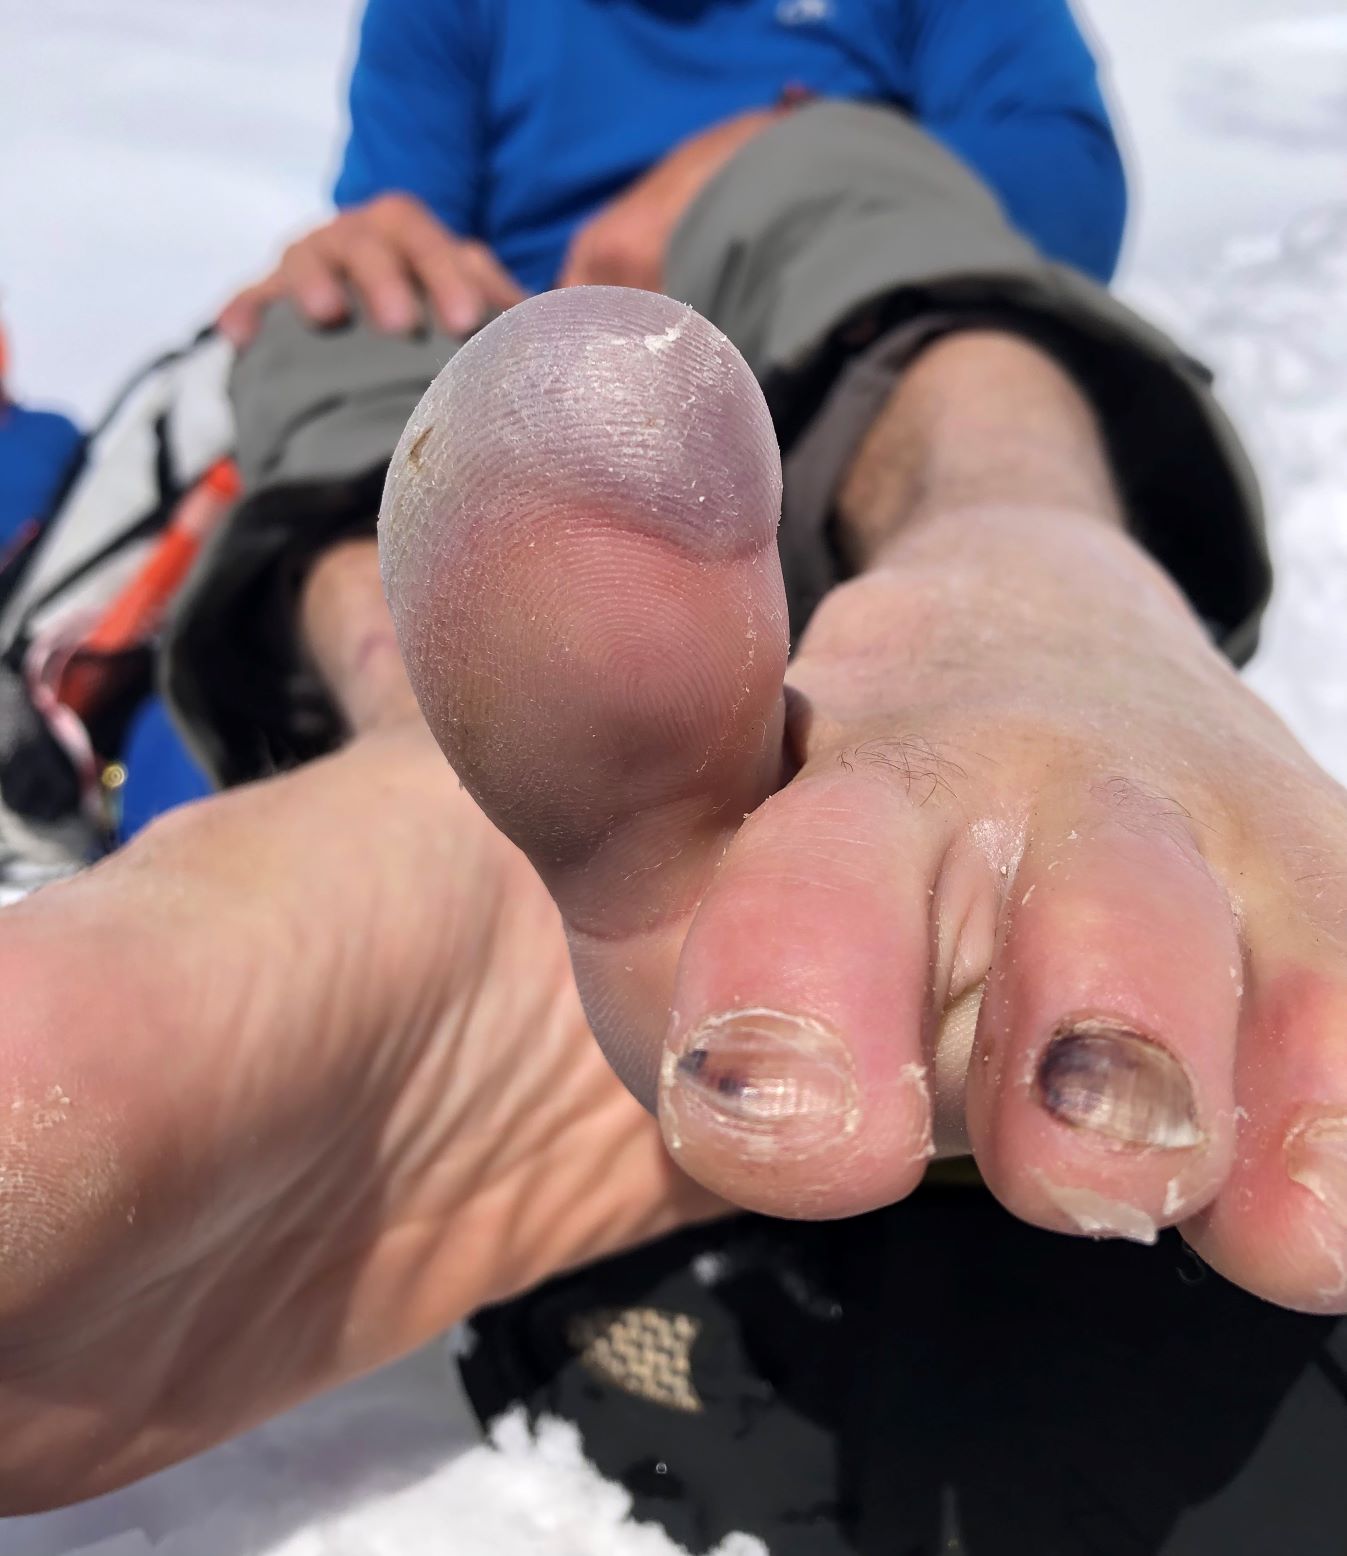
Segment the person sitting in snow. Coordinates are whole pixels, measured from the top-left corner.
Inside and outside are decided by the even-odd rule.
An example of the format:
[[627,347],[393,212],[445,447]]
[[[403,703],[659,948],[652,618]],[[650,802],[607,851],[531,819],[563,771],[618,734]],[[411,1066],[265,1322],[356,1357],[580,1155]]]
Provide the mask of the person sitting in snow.
[[[1123,177],[1091,58],[1062,0],[505,1],[369,0],[335,215],[227,307],[245,496],[175,628],[167,688],[219,778],[244,787],[171,816],[114,859],[5,913],[0,938],[5,989],[0,1300],[0,1500],[10,1511],[90,1494],[147,1472],[415,1346],[474,1310],[534,1406],[571,1401],[592,1452],[685,1540],[748,1527],[778,1550],[965,1549],[1151,1552],[1227,1482],[1243,1530],[1277,1528],[1307,1505],[1340,1542],[1342,1409],[1325,1386],[1347,1301],[1347,804],[1230,666],[1251,652],[1269,581],[1255,483],[1199,365],[1105,292],[1122,231]],[[1254,1451],[1291,1397],[1304,1413],[1293,1478]],[[683,1226],[682,1238],[519,1294]],[[1262,1365],[1238,1386],[1234,1358],[1255,1345]]]

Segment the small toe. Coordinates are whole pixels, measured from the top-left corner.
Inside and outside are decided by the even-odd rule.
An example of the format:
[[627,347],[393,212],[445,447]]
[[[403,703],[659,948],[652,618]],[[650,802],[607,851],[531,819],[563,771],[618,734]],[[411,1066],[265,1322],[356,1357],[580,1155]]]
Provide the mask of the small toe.
[[1347,979],[1288,963],[1277,971],[1263,972],[1256,957],[1250,975],[1249,1008],[1241,1035],[1236,1081],[1238,1141],[1229,1177],[1216,1201],[1183,1226],[1184,1237],[1208,1263],[1239,1285],[1281,1305],[1312,1313],[1347,1313],[1347,1039]]
[[1159,1228],[1191,1214],[1214,1198],[1229,1171],[1234,1139],[1234,1063],[1241,994],[1241,953],[1227,896],[1190,841],[1170,831],[1085,819],[1045,844],[1041,837],[1028,848],[1014,877],[979,1019],[968,1083],[968,1122],[975,1153],[990,1187],[1014,1213],[1040,1226],[1080,1234],[1153,1241]]
[[852,1214],[903,1198],[919,1182],[933,1150],[927,1051],[932,1024],[933,884],[942,856],[941,830],[926,823],[908,798],[887,782],[832,774],[800,778],[765,804],[735,838],[691,926],[679,966],[672,1023],[661,1076],[660,1114],[665,1136],[681,1166],[714,1191],[749,1208],[777,1215],[826,1217]]

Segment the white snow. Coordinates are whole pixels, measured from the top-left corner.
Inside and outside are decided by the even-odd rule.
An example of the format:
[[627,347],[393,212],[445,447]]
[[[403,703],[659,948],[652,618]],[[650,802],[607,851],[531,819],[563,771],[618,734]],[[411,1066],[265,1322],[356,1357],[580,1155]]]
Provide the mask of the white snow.
[[1347,781],[1347,272],[1347,15],[1339,0],[1088,0],[1094,35],[1112,59],[1113,94],[1128,133],[1134,205],[1119,289],[1126,299],[1161,321],[1217,371],[1220,394],[1246,439],[1265,485],[1278,586],[1248,680],[1283,716],[1312,753],[1341,780]]
[[202,5],[173,0],[48,0],[26,7],[14,1],[0,9],[0,312],[10,331],[17,395],[69,407],[84,419],[95,417],[129,371],[158,349],[178,344],[275,253],[283,241],[323,213],[344,123],[345,76],[358,0],[220,0]]
[[[434,1556],[677,1556],[677,1549],[659,1527],[630,1521],[630,1496],[586,1463],[578,1433],[571,1424],[546,1419],[533,1432],[520,1410],[498,1421],[485,1445],[463,1407],[448,1346],[437,1346],[179,1468],[91,1504],[0,1524],[0,1547],[7,1556]],[[761,1542],[739,1534],[723,1541],[713,1556],[768,1556]]]
[[[1267,479],[1280,588],[1251,679],[1338,777],[1347,777],[1347,116],[1347,16],[1335,0],[1085,0],[1094,38],[1111,57],[1114,94],[1128,127],[1135,200],[1121,291],[1165,320],[1213,365]],[[48,0],[5,8],[0,80],[0,305],[13,339],[16,390],[92,418],[124,375],[153,349],[176,343],[321,209],[336,147],[353,0]],[[652,1556],[673,1549],[660,1533],[627,1523],[622,1495],[584,1467],[573,1434],[553,1426],[533,1441],[518,1421],[481,1448],[442,1346],[306,1407],[194,1462],[87,1506],[3,1526],[0,1547],[13,1556],[536,1556]]]

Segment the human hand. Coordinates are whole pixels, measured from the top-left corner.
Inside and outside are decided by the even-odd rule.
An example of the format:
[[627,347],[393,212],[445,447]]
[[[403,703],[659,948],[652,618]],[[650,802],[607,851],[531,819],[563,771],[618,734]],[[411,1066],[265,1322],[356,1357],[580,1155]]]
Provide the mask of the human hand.
[[780,116],[782,109],[753,110],[724,121],[680,144],[655,167],[583,225],[573,237],[558,283],[562,287],[599,284],[625,286],[654,291],[663,290],[663,268],[668,245],[676,226],[695,197],[732,155]]
[[526,295],[485,244],[459,237],[445,228],[424,204],[409,194],[390,193],[348,210],[292,243],[271,275],[239,292],[223,309],[217,322],[221,331],[241,349],[253,339],[266,306],[286,296],[315,324],[331,324],[348,316],[350,288],[354,290],[375,326],[388,333],[405,333],[423,322],[424,299],[428,299],[441,325],[451,333],[465,335],[477,327],[489,311],[511,307]]
[[[481,815],[411,709],[319,763],[173,813],[99,868],[0,912],[0,978],[7,993],[0,1042],[0,1443],[0,1515],[32,1511],[96,1494],[208,1447],[307,1396],[409,1351],[480,1305],[714,1211],[717,1203],[672,1166],[653,1121],[610,1074],[584,1022],[556,912],[526,861]],[[357,578],[352,547],[325,573],[332,598],[306,601],[355,727],[372,700],[355,682],[387,683],[372,542],[364,545],[371,589]],[[353,650],[334,649],[327,630],[340,609],[352,620]]]

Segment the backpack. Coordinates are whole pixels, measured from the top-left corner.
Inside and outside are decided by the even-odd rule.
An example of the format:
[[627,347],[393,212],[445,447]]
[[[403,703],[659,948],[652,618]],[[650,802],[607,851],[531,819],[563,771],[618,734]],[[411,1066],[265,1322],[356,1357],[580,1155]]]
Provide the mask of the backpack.
[[0,904],[48,880],[70,873],[106,853],[118,839],[119,793],[127,774],[121,759],[131,721],[155,691],[158,644],[170,607],[214,529],[226,518],[238,491],[231,458],[235,428],[226,386],[234,348],[209,329],[182,349],[162,355],[135,374],[94,429],[48,512],[24,530],[0,561]]

